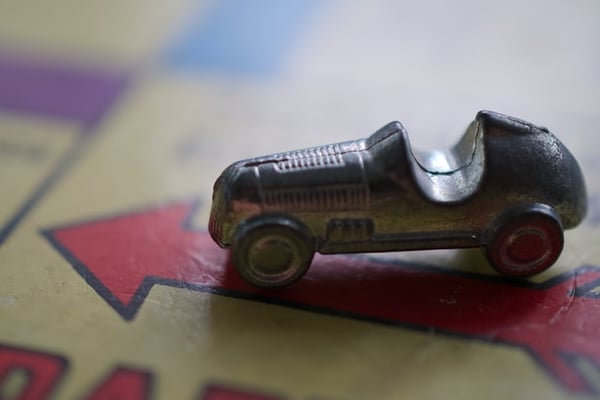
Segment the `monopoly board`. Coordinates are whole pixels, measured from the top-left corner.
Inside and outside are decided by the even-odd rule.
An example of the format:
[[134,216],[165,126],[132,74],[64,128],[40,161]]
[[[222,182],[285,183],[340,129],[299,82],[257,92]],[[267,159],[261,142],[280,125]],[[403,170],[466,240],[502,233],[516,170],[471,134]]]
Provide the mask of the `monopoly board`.
[[[600,396],[600,174],[597,145],[600,110],[600,8],[596,2],[505,2],[484,5],[474,1],[405,3],[392,1],[276,0],[73,1],[0,1],[0,399],[186,399],[223,400],[448,398],[452,399],[591,398]],[[478,250],[413,252],[370,255],[317,256],[308,275],[287,289],[259,290],[247,286],[232,272],[227,252],[214,245],[206,230],[214,180],[229,163],[242,158],[367,136],[389,121],[399,119],[407,127],[414,147],[426,149],[451,147],[479,109],[492,109],[550,127],[577,157],[586,176],[590,204],[586,221],[567,234],[564,253],[553,268],[529,280],[513,281],[495,275]]]

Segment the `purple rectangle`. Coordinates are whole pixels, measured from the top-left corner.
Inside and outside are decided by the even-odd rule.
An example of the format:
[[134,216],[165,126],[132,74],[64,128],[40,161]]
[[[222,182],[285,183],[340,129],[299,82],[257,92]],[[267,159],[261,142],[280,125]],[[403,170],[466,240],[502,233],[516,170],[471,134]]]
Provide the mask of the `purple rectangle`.
[[100,118],[125,85],[126,81],[126,75],[104,70],[95,70],[91,68],[75,67],[20,57],[6,57],[0,56],[0,109],[5,109],[38,114],[79,121],[89,126]]

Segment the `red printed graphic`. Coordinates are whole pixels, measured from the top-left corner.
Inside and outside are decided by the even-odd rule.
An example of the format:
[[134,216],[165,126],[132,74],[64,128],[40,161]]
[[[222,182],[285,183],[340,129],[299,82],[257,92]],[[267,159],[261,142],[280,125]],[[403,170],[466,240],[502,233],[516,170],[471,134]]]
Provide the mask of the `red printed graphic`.
[[109,376],[102,381],[90,394],[84,397],[84,399],[91,400],[101,400],[105,399],[118,400],[145,400],[151,398],[152,378],[152,374],[144,370],[135,369],[123,367],[117,367],[111,372]]
[[[49,398],[52,393],[61,379],[67,367],[67,362],[65,358],[57,355],[25,349],[2,345],[0,345],[0,398],[5,395],[14,400],[37,400]],[[21,373],[26,379],[22,381],[20,386],[15,389],[17,393],[5,393],[5,387],[16,373]]]
[[203,390],[198,400],[283,400],[282,397],[266,394],[259,393],[252,391],[238,389],[220,385],[210,385]]
[[194,209],[194,203],[180,203],[145,211],[73,225],[44,232],[46,237],[96,292],[127,320],[133,319],[154,284],[161,284],[273,303],[347,317],[454,335],[465,338],[523,347],[566,388],[572,391],[594,393],[594,385],[578,368],[577,360],[582,360],[600,370],[600,343],[597,338],[600,327],[600,268],[584,267],[542,283],[509,280],[423,266],[401,265],[361,256],[317,256],[305,278],[287,289],[261,290],[248,286],[233,273],[228,265],[228,253],[215,245],[207,233],[189,230],[188,221]]

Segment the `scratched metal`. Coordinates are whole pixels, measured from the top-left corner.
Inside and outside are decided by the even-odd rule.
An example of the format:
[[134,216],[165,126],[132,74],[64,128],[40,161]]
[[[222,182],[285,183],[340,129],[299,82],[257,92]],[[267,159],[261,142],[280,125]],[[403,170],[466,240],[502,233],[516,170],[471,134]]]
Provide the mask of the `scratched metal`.
[[230,165],[215,182],[209,229],[214,240],[222,247],[232,247],[232,261],[243,279],[257,286],[284,286],[300,278],[309,266],[314,252],[340,253],[450,248],[482,247],[490,263],[498,272],[513,276],[528,276],[550,268],[563,249],[563,230],[577,226],[586,215],[587,199],[584,178],[576,160],[564,145],[547,129],[512,117],[489,111],[481,111],[455,146],[447,150],[423,152],[412,150],[405,130],[399,122],[391,122],[367,138],[243,160]]

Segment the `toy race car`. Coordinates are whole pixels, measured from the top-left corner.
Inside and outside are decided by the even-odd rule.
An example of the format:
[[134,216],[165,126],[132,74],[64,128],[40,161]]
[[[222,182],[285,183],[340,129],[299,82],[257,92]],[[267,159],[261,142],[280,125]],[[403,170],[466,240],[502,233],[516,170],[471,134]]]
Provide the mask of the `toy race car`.
[[399,122],[391,122],[368,138],[293,151],[239,161],[226,168],[215,183],[209,229],[212,238],[222,247],[231,247],[232,263],[246,282],[259,287],[275,287],[287,285],[299,279],[308,269],[315,251],[322,253],[343,253],[452,248],[482,247],[492,267],[500,273],[511,276],[528,276],[546,270],[558,259],[563,247],[563,228],[573,228],[585,217],[587,202],[584,178],[576,160],[563,144],[545,128],[508,116],[488,111],[480,111],[456,146],[446,151],[418,152],[411,150],[406,131]]

